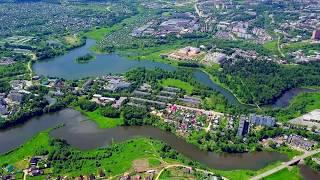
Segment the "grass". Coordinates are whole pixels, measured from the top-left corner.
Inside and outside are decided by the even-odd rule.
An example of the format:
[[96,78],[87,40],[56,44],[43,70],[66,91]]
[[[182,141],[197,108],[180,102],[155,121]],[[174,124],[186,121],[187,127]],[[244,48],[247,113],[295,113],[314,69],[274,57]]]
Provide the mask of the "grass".
[[187,94],[191,94],[194,88],[192,85],[186,82],[176,79],[168,78],[169,79],[161,80],[160,84],[164,86],[167,86],[179,88],[185,90]]
[[278,41],[276,40],[267,42],[264,44],[263,45],[264,48],[272,52],[272,54],[278,55],[280,54],[278,50]]
[[98,28],[93,30],[86,33],[85,32],[85,36],[86,36],[91,39],[97,40],[98,41],[103,40],[105,36],[111,33],[115,30],[116,30],[116,28],[110,27],[105,27],[103,28]]
[[36,136],[17,149],[4,154],[0,155],[0,167],[6,164],[10,164],[15,166],[20,168],[23,160],[32,156],[33,156],[36,151],[42,149],[50,149],[49,144],[49,140],[48,131],[47,131],[39,133],[37,136]]
[[[113,153],[109,156],[99,160],[99,163],[101,163],[101,167],[106,170],[108,176],[121,174],[131,169],[132,169],[132,162],[137,159],[151,158],[150,162],[151,161],[153,165],[159,164],[153,159],[159,159],[160,157],[159,152],[158,152],[162,144],[160,141],[154,141],[150,139],[146,138],[138,138],[113,145],[110,148],[115,149],[116,153]],[[36,152],[42,149],[52,150],[52,148],[49,144],[49,131],[47,131],[39,134],[17,149],[8,153],[0,155],[0,166],[3,166],[7,164],[13,164],[14,166],[22,160],[30,157],[35,155],[35,151]],[[81,166],[76,168],[71,172],[62,172],[62,174],[65,173],[66,175],[75,176],[82,174],[89,174],[97,172],[97,168],[93,164],[97,161],[94,159],[89,159],[81,162]],[[106,151],[102,148],[88,151],[81,151],[73,149],[70,151],[75,152],[80,152],[84,156],[93,156],[96,154],[102,154]]]
[[74,35],[67,35],[69,36],[65,36],[64,39],[67,44],[71,45],[71,46],[80,44],[81,43],[81,39],[78,37]]
[[85,111],[83,110],[79,107],[75,107],[76,110],[80,112],[91,120],[95,122],[98,126],[100,128],[112,128],[123,125],[124,123],[124,119],[122,117],[118,118],[110,118],[102,116],[100,112],[100,108],[92,112]]
[[301,174],[300,173],[299,168],[296,166],[292,167],[291,166],[290,170],[287,168],[280,171],[265,178],[263,179],[268,180],[284,180],[282,179],[291,180],[301,180],[302,178]]
[[[149,139],[145,138],[137,138],[128,141],[112,145],[111,148],[115,148],[116,152],[109,157],[98,160],[102,167],[106,171],[108,176],[122,174],[132,169],[132,161],[139,159],[145,159],[155,157],[160,157],[157,151],[152,151],[152,149],[159,149],[160,145],[159,141],[153,141]],[[77,168],[68,175],[88,174],[97,172],[97,168],[91,164],[97,160],[87,160],[79,169]],[[98,150],[94,150],[88,151],[83,153],[87,155],[92,155],[102,153],[106,150],[100,149],[96,149]],[[76,151],[78,150],[73,150]]]
[[149,165],[152,167],[157,167],[162,164],[161,163],[158,159],[155,158],[151,158],[147,161],[149,161]]
[[275,167],[280,165],[282,163],[280,162],[276,162],[256,171],[252,170],[232,170],[228,171],[220,170],[214,170],[212,171],[218,174],[231,180],[242,180],[249,179],[254,176],[262,173],[271,169],[275,168]]
[[293,149],[287,146],[282,146],[276,149],[268,148],[267,151],[275,151],[280,153],[283,154],[287,155],[289,159],[293,159],[296,156],[302,155],[303,153],[303,152]]
[[299,50],[304,50],[302,51],[308,55],[314,54],[314,51],[319,51],[320,49],[320,44],[318,43],[312,43],[309,41],[300,41],[302,42],[297,42],[286,44],[283,49],[284,49],[285,52],[291,52]]

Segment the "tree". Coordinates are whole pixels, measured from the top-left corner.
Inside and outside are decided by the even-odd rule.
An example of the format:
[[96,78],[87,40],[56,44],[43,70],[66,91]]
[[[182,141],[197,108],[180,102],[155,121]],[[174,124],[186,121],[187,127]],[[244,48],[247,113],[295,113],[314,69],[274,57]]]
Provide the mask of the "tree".
[[119,110],[110,106],[108,106],[101,109],[101,115],[103,115],[105,117],[114,118],[118,118],[120,116],[120,112],[118,111]]

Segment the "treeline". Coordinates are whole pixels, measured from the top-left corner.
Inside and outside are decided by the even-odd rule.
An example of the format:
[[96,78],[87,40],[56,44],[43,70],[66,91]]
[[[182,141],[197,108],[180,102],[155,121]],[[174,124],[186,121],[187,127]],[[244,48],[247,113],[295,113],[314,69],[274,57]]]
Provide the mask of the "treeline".
[[272,103],[285,92],[293,88],[304,86],[320,86],[320,70],[319,72],[320,64],[318,63],[296,66],[287,66],[281,65],[268,61],[252,61],[240,59],[235,62],[230,62],[233,60],[228,60],[222,65],[223,71],[221,72],[213,70],[209,72],[214,76],[218,77],[220,82],[225,84],[246,103],[268,104]]
[[63,109],[67,107],[71,102],[75,101],[75,97],[71,95],[66,95],[68,96],[58,99],[58,100],[55,104],[51,105],[49,105],[47,101],[41,97],[39,96],[37,97],[32,95],[28,95],[30,96],[24,98],[23,106],[21,106],[21,109],[17,112],[9,116],[8,119],[0,121],[0,129],[4,129],[15,126],[19,124],[24,123],[32,118],[36,116],[39,116],[45,113],[55,112]]

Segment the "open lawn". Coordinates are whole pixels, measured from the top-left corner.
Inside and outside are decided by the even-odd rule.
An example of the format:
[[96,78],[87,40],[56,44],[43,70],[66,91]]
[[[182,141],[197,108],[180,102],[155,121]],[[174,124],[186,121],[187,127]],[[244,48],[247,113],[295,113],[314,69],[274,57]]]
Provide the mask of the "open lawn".
[[110,33],[112,33],[115,28],[109,27],[105,27],[103,28],[98,28],[93,30],[86,33],[85,32],[85,36],[86,36],[91,39],[97,40],[97,41],[105,39],[103,38]]
[[64,39],[67,44],[72,46],[76,46],[80,44],[81,44],[81,39],[78,37],[74,35],[67,35],[69,36],[65,36]]
[[50,149],[49,142],[48,131],[46,131],[39,134],[33,138],[17,149],[4,154],[0,155],[0,167],[6,164],[10,164],[15,166],[17,167],[21,167],[21,163],[25,158],[29,158],[33,155],[39,150],[44,149]]
[[80,112],[91,120],[95,122],[98,126],[100,128],[111,128],[125,124],[124,123],[124,121],[122,117],[118,118],[111,118],[105,117],[101,115],[99,107],[97,110],[96,110],[92,112],[85,111],[83,110],[79,107],[75,107],[76,110]]
[[320,43],[313,43],[310,41],[304,41],[300,42],[296,42],[284,45],[283,49],[286,53],[301,50],[308,55],[314,54],[314,51],[319,51],[320,49]]
[[[105,169],[109,176],[119,174],[127,171],[132,168],[132,162],[137,159],[146,159],[151,158],[152,165],[159,164],[154,162],[154,158],[160,158],[158,151],[162,144],[158,141],[153,141],[149,139],[145,138],[139,138],[131,140],[121,143],[112,145],[110,148],[117,153],[113,153],[99,160],[101,167]],[[48,150],[50,151],[54,148],[49,145],[49,134],[47,131],[39,134],[17,149],[8,153],[0,155],[0,166],[7,164],[11,164],[17,167],[16,164],[22,160],[30,157],[36,155],[36,152],[40,150]],[[73,167],[67,167],[74,170],[71,172],[65,172],[65,174],[74,175],[96,173],[98,169],[91,163],[95,163],[95,159],[90,160],[90,158],[82,162],[81,166]],[[102,154],[107,150],[101,149],[86,151],[82,151],[76,150],[71,148],[70,152],[77,153],[85,158],[90,156],[95,157],[95,154]]]
[[169,79],[162,80],[160,83],[161,85],[166,86],[174,87],[182,89],[185,91],[186,91],[187,94],[191,94],[194,88],[192,85],[186,82],[184,82],[180,80],[176,79],[168,78]]
[[266,167],[256,171],[250,170],[233,170],[229,171],[219,170],[214,170],[212,171],[220,175],[229,179],[230,180],[243,180],[250,179],[250,177],[257,175],[274,168],[275,167],[280,165],[282,163],[280,162],[276,162],[278,163],[271,164],[267,166]]
[[276,40],[267,42],[264,44],[263,45],[264,48],[270,51],[274,54],[277,55],[279,54],[278,47],[278,41]]
[[283,179],[288,180],[300,180],[302,179],[302,175],[301,177],[299,169],[297,166],[292,166],[294,167],[290,167],[290,170],[287,168],[280,171],[265,178],[263,179],[268,180],[285,180]]

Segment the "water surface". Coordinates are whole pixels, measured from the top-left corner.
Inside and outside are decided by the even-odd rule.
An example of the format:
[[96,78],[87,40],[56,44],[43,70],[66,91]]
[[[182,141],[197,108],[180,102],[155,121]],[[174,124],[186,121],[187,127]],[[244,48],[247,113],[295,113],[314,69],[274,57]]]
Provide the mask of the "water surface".
[[99,129],[96,124],[89,120],[78,112],[71,109],[66,109],[59,112],[44,115],[34,118],[18,127],[0,131],[0,153],[5,153],[21,145],[38,133],[49,128],[53,128],[63,123],[66,125],[50,132],[51,137],[64,139],[73,147],[82,150],[89,150],[107,146],[114,142],[120,142],[137,137],[144,137],[151,138],[163,141],[182,154],[191,159],[206,165],[211,168],[227,170],[238,169],[249,169],[256,170],[264,167],[271,163],[278,161],[284,161],[288,159],[285,155],[275,152],[266,152],[244,153],[235,154],[223,153],[217,153],[202,151],[195,146],[187,143],[182,139],[177,137],[171,133],[153,127],[147,126],[118,127],[110,129]]

